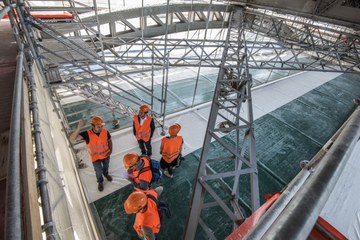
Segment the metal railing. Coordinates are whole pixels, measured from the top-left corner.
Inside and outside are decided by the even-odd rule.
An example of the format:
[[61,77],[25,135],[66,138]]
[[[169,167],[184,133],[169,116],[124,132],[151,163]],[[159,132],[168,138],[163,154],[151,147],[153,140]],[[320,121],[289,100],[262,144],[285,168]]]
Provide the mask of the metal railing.
[[303,169],[297,177],[292,181],[284,192],[285,195],[280,197],[267,212],[253,229],[246,235],[244,239],[305,239],[313,228],[323,207],[324,207],[348,160],[351,152],[358,140],[360,135],[360,108],[359,106],[350,117],[340,133],[336,133],[336,139],[326,154],[320,161],[314,158],[317,166],[313,166],[312,161],[307,168],[312,168],[310,174],[309,169]]
[[[37,104],[37,99],[35,81],[31,69],[31,65],[34,59],[41,71],[41,65],[31,37],[30,30],[24,21],[25,6],[23,0],[18,0],[16,5],[10,4],[9,0],[5,0],[5,5],[10,8],[8,11],[10,20],[16,40],[19,46],[19,51],[16,74],[11,121],[9,148],[8,170],[7,175],[7,190],[5,239],[23,239],[24,227],[22,224],[23,220],[22,215],[21,188],[20,161],[20,140],[21,122],[20,122],[22,98],[22,85],[24,80],[23,71],[25,70],[27,78],[29,82],[29,93],[31,102],[30,107],[32,115],[33,136],[35,149],[35,155],[37,162],[37,167],[36,171],[38,178],[37,182],[39,189],[44,224],[41,229],[46,232],[47,239],[55,239],[55,228],[52,219],[52,213],[48,191],[47,187],[46,170],[44,163],[43,149],[41,139],[40,123]],[[15,19],[14,9],[16,9],[17,19]],[[27,51],[24,51],[24,45],[28,46]]]
[[17,64],[14,89],[13,92],[13,99],[12,101],[13,105],[11,115],[9,143],[8,161],[7,168],[7,180],[6,191],[7,195],[6,202],[6,210],[5,231],[6,229],[5,238],[8,239],[22,239],[22,212],[21,197],[20,153],[21,109],[22,96],[23,66],[24,55],[23,48],[23,44],[19,44],[19,52],[17,58]]

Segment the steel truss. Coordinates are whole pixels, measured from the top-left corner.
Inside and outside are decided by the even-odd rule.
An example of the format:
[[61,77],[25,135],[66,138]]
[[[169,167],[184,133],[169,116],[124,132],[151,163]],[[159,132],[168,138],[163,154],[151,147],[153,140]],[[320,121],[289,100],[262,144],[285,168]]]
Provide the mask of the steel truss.
[[[124,26],[124,30],[119,30],[110,37],[103,36],[99,42],[98,34],[81,36],[83,40],[88,42],[93,50],[109,49],[106,56],[113,59],[108,63],[115,64],[163,66],[164,56],[168,59],[169,66],[197,66],[201,63],[201,67],[220,67],[221,57],[224,40],[221,36],[218,40],[202,39],[173,39],[168,37],[166,42],[162,39],[152,39],[151,37],[177,32],[195,29],[195,24],[197,28],[214,27],[228,27],[228,15],[232,7],[213,5],[207,15],[202,13],[210,8],[206,5],[195,6],[182,4],[170,6],[168,10],[171,15],[169,23],[177,27],[168,26],[162,21],[156,21],[157,26],[151,25],[151,21],[143,20],[147,18],[154,19],[160,19],[160,14],[164,14],[166,9],[164,6],[160,7],[145,8],[142,12],[136,9],[99,15],[99,23],[112,26],[119,20]],[[249,51],[249,69],[261,69],[323,71],[345,72],[359,69],[359,35],[350,29],[333,25],[316,22],[309,19],[274,13],[275,12],[246,8],[246,20],[251,23],[247,28]],[[83,20],[82,26],[88,29],[96,24],[95,17],[90,17]],[[129,19],[138,16],[138,25],[130,24]],[[313,56],[311,60],[302,58],[302,54]],[[162,50],[166,44],[171,46],[164,54]],[[178,55],[178,49],[187,49],[182,55]],[[192,7],[193,11],[188,18],[186,17]],[[187,23],[187,29],[179,25]],[[271,52],[271,57],[263,58]],[[197,19],[191,16],[204,16]],[[156,32],[153,28],[159,28]],[[154,58],[154,62],[149,61]]]
[[[220,207],[230,220],[234,223],[234,227],[238,226],[245,217],[240,205],[241,200],[247,193],[251,192],[251,207],[254,212],[260,205],[259,198],[257,167],[255,152],[255,144],[251,93],[252,81],[248,65],[249,60],[245,30],[245,11],[241,8],[236,8],[233,13],[226,41],[216,87],[208,124],[195,183],[189,215],[186,228],[185,239],[195,239],[196,230],[199,223],[210,239],[216,239],[215,234],[205,220],[217,218],[209,215],[207,219],[200,218],[201,213],[206,209],[214,207]],[[221,138],[225,132],[234,136],[234,142],[230,143]],[[215,149],[221,152],[221,156],[214,157],[210,154]],[[248,179],[250,187],[246,188],[243,179]]]
[[[31,26],[41,31],[56,40],[53,44],[48,45],[44,44],[38,44],[38,48],[42,50],[39,57],[45,60],[45,71],[49,85],[53,87],[57,87],[61,85],[63,89],[67,89],[80,96],[88,100],[104,106],[110,109],[114,112],[118,112],[126,116],[132,117],[136,111],[133,108],[145,103],[149,104],[152,102],[133,93],[110,82],[109,78],[113,78],[127,83],[133,87],[141,91],[152,99],[154,99],[151,89],[128,76],[112,65],[108,64],[104,59],[95,52],[88,48],[83,41],[68,38],[54,29],[44,22],[35,18],[29,18],[33,21],[27,21]],[[48,47],[54,49],[58,48],[58,52],[49,49]],[[80,59],[86,59],[85,65]],[[126,101],[128,105],[123,104],[122,101]],[[152,112],[156,116],[159,114]],[[155,99],[161,102],[159,98]]]
[[[37,48],[32,51],[36,60],[41,58],[49,86],[55,89],[65,89],[96,103],[128,116],[133,116],[135,111],[133,107],[146,103],[153,105],[153,101],[158,101],[161,105],[161,112],[156,114],[164,117],[167,94],[168,68],[173,67],[204,67],[219,68],[219,73],[195,185],[189,217],[187,223],[185,239],[194,239],[199,223],[211,240],[217,238],[204,219],[200,217],[201,212],[213,207],[219,207],[236,227],[244,217],[241,204],[250,204],[253,211],[259,207],[259,196],[251,95],[252,79],[250,71],[256,69],[296,71],[320,71],[347,72],[358,71],[360,66],[359,48],[360,44],[359,35],[351,29],[317,22],[308,19],[275,13],[271,11],[248,8],[241,9],[233,6],[220,7],[214,12],[211,4],[197,5],[152,7],[145,11],[138,9],[100,15],[96,13],[94,17],[82,19],[78,16],[73,22],[59,23],[48,23],[32,17],[26,19],[26,24],[43,33],[43,38],[37,42]],[[146,86],[131,76],[139,70],[124,72],[119,69],[125,65],[148,67],[140,71],[162,71],[161,97],[155,97],[153,86]],[[198,38],[190,40],[189,30],[220,28],[217,39]],[[187,30],[187,37],[180,39],[171,38],[169,34]],[[212,157],[211,150],[216,147],[223,149],[221,157]],[[221,137],[227,134],[235,137],[232,143],[225,142]],[[241,202],[240,198],[248,193],[252,194],[250,202]],[[106,24],[109,29],[109,34],[101,34],[100,25]],[[141,95],[120,86],[119,82],[127,84]],[[249,189],[243,188],[244,184],[239,181],[248,183]],[[123,28],[117,29],[116,24],[120,22]],[[227,36],[223,35],[222,29],[227,29]],[[137,17],[136,25],[130,20]],[[219,170],[219,165],[228,166]],[[70,9],[77,11],[73,4]]]
[[[119,37],[120,42],[111,43],[112,48],[118,44],[122,44],[126,42],[131,42],[137,39],[145,36],[149,37],[160,36],[171,33],[187,31],[203,29],[222,28],[227,22],[233,6],[221,4],[186,4],[175,4],[152,6],[148,6],[141,8],[136,8],[106,13],[100,13],[96,15],[82,18],[81,24],[76,22],[72,24],[64,23],[54,23],[62,34],[72,33],[82,28],[91,29],[98,24],[104,26],[103,30],[109,34],[102,34],[106,37]],[[84,38],[94,37],[96,42],[98,40],[97,36],[86,36],[85,34]]]
[[[355,70],[359,70],[360,63],[359,50],[360,42],[359,37],[341,29],[331,29],[311,23],[303,22],[293,19],[285,19],[274,16],[256,14],[247,12],[247,19],[250,23],[247,30],[249,63],[249,69],[268,69],[285,70],[318,71],[348,72]],[[219,67],[221,63],[221,56],[224,46],[224,39],[210,40],[205,39],[205,45],[203,39],[174,39],[168,38],[167,43],[162,39],[154,39],[140,38],[135,42],[130,44],[128,43],[121,48],[106,52],[106,56],[113,59],[106,62],[109,64],[116,65],[133,65],[164,66],[163,57],[167,57],[169,66],[175,67],[184,66],[197,66],[200,64],[204,67]],[[121,40],[114,38],[108,41],[105,37],[102,42],[116,44],[121,44]],[[165,54],[161,49],[166,45],[171,46]],[[312,59],[304,58],[304,55],[312,56]],[[86,57],[78,60],[85,61]],[[271,57],[264,58],[265,54]],[[179,52],[184,52],[180,56]],[[71,52],[71,48],[67,51]]]
[[[152,105],[156,102],[161,105],[159,112],[153,112],[156,116],[165,118],[165,110],[167,78],[167,69],[174,67],[219,68],[222,63],[222,57],[225,45],[226,28],[229,24],[229,13],[233,10],[233,6],[219,5],[207,5],[177,4],[166,7],[161,6],[127,10],[105,14],[96,14],[95,16],[81,19],[79,15],[70,23],[48,23],[32,17],[27,23],[42,33],[43,38],[37,43],[41,52],[38,56],[42,58],[47,71],[58,71],[57,78],[48,81],[51,86],[56,89],[70,90],[91,101],[96,101],[104,106],[127,116],[132,116],[135,108],[144,102]],[[246,8],[244,17],[249,24],[245,26],[248,62],[248,67],[251,71],[257,69],[295,71],[317,71],[350,72],[359,69],[359,37],[355,32],[348,28],[315,22],[308,19],[275,13],[271,11]],[[121,71],[122,66],[140,66],[142,72],[148,71],[152,76],[155,71],[163,72],[162,91],[161,96],[154,96],[153,81],[146,86],[136,79],[140,70]],[[203,37],[193,38],[189,37],[189,30],[204,28],[205,31],[216,27],[220,28],[216,38]],[[181,39],[171,38],[170,33],[187,30],[187,37]],[[105,36],[100,33],[100,26],[108,25],[111,34]],[[123,88],[125,82],[133,91]],[[120,22],[123,28],[115,27]],[[228,67],[236,68],[236,64]],[[162,35],[166,37],[153,38]],[[77,27],[67,28],[68,25]]]
[[[359,71],[360,63],[359,49],[360,45],[360,36],[349,29],[337,26],[327,25],[308,20],[304,18],[294,17],[276,14],[270,11],[258,11],[246,9],[246,19],[249,24],[246,29],[250,69],[266,69],[312,71],[349,72],[355,70]],[[200,64],[204,67],[219,67],[221,63],[221,53],[224,47],[224,39],[213,40],[205,39],[205,45],[203,39],[175,39],[169,38],[168,40],[172,47],[167,53],[170,66],[196,66]],[[119,64],[138,65],[136,64],[148,65],[152,64],[159,65],[158,61],[163,57],[158,55],[165,43],[162,39],[150,39],[142,38],[135,42],[118,49],[111,64]],[[104,42],[110,41],[115,45],[121,45],[122,39],[112,38],[111,40],[104,39]],[[185,49],[183,55],[178,55],[179,49]],[[153,63],[148,62],[151,58],[155,58]],[[205,53],[202,59],[200,57],[201,53]],[[312,56],[312,58],[304,58],[304,56]],[[266,55],[270,57],[265,58]]]

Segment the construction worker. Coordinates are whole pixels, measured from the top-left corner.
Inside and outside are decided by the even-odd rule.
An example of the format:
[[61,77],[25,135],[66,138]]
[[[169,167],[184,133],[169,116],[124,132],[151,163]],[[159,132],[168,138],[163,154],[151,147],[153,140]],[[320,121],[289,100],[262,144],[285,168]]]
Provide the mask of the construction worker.
[[87,145],[88,151],[95,170],[98,186],[98,190],[102,192],[104,188],[103,183],[103,175],[110,182],[112,181],[112,177],[109,175],[108,171],[110,159],[110,156],[112,152],[112,143],[111,136],[108,130],[102,126],[106,125],[104,121],[100,116],[94,116],[91,120],[91,124],[92,128],[86,131],[80,132],[85,125],[83,118],[79,121],[77,129],[70,135],[69,140],[73,143],[80,139],[84,139]]
[[154,190],[136,191],[130,194],[127,199],[124,203],[124,209],[127,214],[136,214],[135,222],[133,226],[138,235],[141,239],[148,240],[156,240],[156,234],[159,233],[161,224],[160,223],[160,217],[158,212],[158,208],[156,202],[148,196],[151,195],[157,199],[161,193],[163,189],[162,187],[158,187]]
[[147,114],[150,110],[148,106],[146,105],[141,105],[139,109],[139,113],[138,115],[134,115],[133,128],[133,133],[137,140],[142,154],[151,157],[152,153],[151,139],[153,135],[155,128],[154,120]]
[[179,164],[181,159],[183,159],[181,153],[182,151],[183,139],[182,137],[177,135],[181,128],[182,127],[178,124],[176,123],[170,126],[168,131],[170,136],[162,138],[161,143],[160,149],[160,153],[162,156],[160,163],[161,168],[164,169],[164,174],[172,179],[173,175],[172,170],[175,166]]
[[139,158],[139,155],[135,153],[129,153],[124,156],[123,161],[123,163],[126,170],[127,168],[128,177],[127,179],[134,185],[135,189],[140,190],[146,190],[150,189],[151,185],[152,173],[150,166],[150,159],[146,156],[140,156]]

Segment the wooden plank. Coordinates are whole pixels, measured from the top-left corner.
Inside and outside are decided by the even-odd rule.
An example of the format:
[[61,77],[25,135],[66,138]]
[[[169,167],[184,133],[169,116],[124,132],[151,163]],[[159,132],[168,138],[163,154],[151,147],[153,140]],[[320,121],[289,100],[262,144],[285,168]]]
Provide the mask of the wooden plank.
[[[21,163],[23,175],[22,175],[24,194],[24,205],[26,217],[25,218],[26,235],[26,239],[42,239],[41,230],[41,225],[39,209],[38,196],[38,189],[36,185],[37,179],[35,172],[35,162],[33,154],[33,148],[32,135],[30,123],[30,119],[29,108],[29,101],[27,97],[24,97],[22,107],[22,120],[21,153]],[[28,92],[27,85],[23,83],[23,96],[27,96]]]

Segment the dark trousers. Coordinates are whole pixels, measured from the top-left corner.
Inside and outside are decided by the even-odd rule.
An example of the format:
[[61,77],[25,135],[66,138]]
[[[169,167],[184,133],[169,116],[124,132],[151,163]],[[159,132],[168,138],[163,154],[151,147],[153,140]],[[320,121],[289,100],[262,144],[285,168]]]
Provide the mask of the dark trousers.
[[166,169],[169,173],[171,175],[173,171],[172,172],[172,167],[177,166],[178,161],[179,161],[178,157],[171,162],[172,163],[168,163],[162,158],[161,157],[160,164],[161,168],[165,170]]
[[94,168],[96,175],[97,181],[98,183],[102,183],[104,181],[103,176],[107,176],[108,175],[108,171],[110,159],[110,156],[108,156],[108,157],[104,159],[100,159],[94,162],[93,163]]
[[143,154],[145,154],[150,157],[152,154],[152,152],[151,139],[150,140],[146,142],[142,140],[138,140],[139,147],[140,147],[142,155]]

